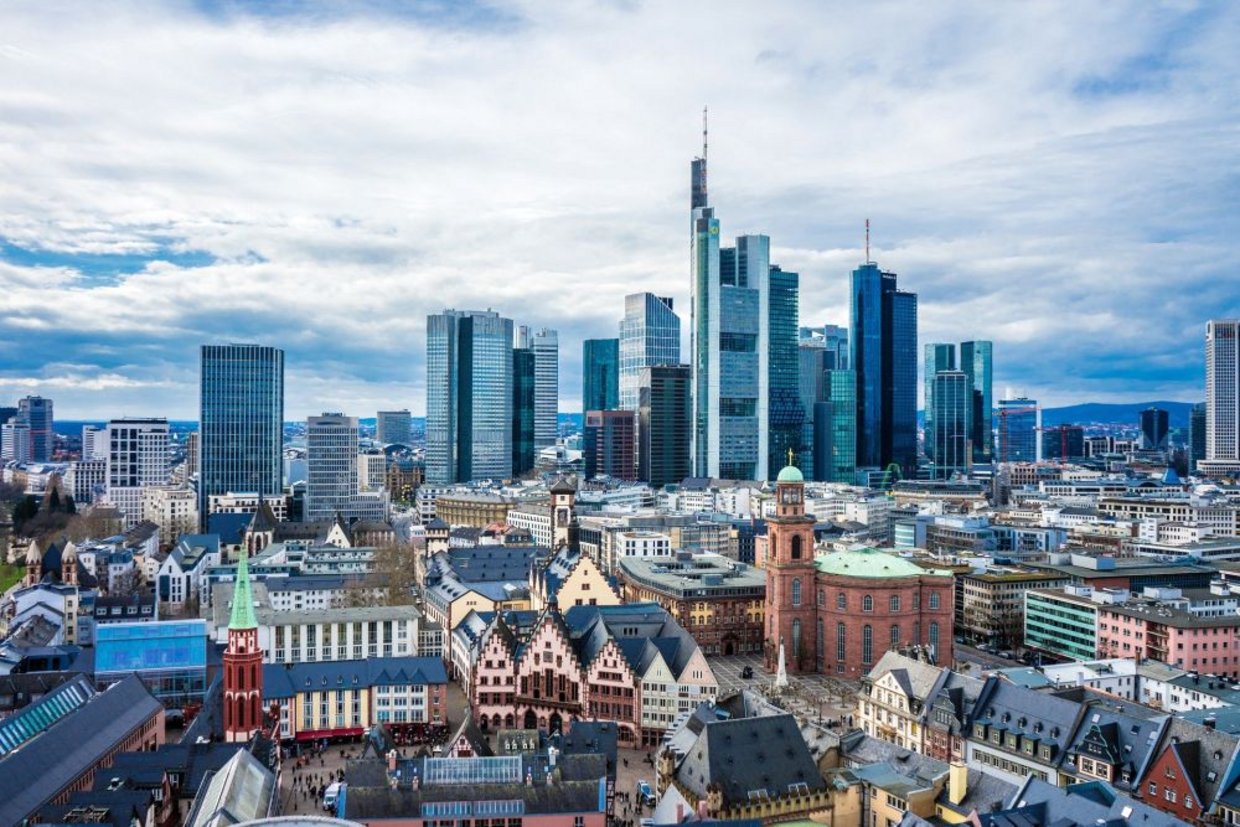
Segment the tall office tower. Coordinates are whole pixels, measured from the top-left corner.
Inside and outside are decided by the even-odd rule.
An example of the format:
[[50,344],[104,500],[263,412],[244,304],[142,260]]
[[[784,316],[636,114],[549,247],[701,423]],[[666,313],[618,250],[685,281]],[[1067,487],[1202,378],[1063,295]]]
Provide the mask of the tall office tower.
[[857,428],[856,375],[854,370],[828,370],[824,381],[825,401],[815,404],[814,419],[815,468],[818,480],[855,484],[857,476]]
[[535,433],[535,357],[532,349],[516,347],[513,351],[512,444],[512,475],[517,476],[525,475],[534,468],[536,462]]
[[54,447],[54,429],[53,400],[38,396],[27,396],[18,401],[18,417],[29,426],[31,443],[34,462],[49,462],[52,458]]
[[1188,452],[1188,468],[1190,474],[1196,470],[1196,463],[1200,460],[1205,458],[1206,442],[1206,406],[1204,402],[1194,404],[1190,410],[1189,421]]
[[1005,399],[999,402],[999,439],[998,462],[1035,462],[1041,459],[1039,433],[1041,429],[1041,413],[1036,401],[1028,398]]
[[376,440],[383,445],[391,444],[412,445],[412,418],[409,409],[403,409],[392,411],[379,411],[376,415]]
[[17,417],[11,417],[9,421],[0,425],[0,459],[17,462],[33,462],[33,447],[29,425],[22,421]]
[[274,497],[283,494],[282,469],[284,390],[284,351],[278,348],[249,344],[203,345],[200,350],[199,515],[204,528],[208,520],[210,496],[231,492],[259,494]]
[[868,468],[883,468],[893,463],[899,465],[905,477],[913,475],[916,465],[917,351],[917,295],[897,290],[897,275],[879,270],[875,262],[866,262],[852,272],[850,313],[851,325],[850,365],[857,375],[857,466]]
[[963,341],[959,348],[959,369],[969,377],[972,393],[970,424],[970,437],[972,444],[973,463],[990,463],[993,458],[993,395],[992,391],[993,371],[993,345],[989,340]]
[[1169,428],[1169,416],[1167,410],[1151,407],[1140,412],[1141,450],[1164,450],[1167,446],[1167,439]]
[[93,425],[83,425],[82,430],[82,441],[81,460],[87,460],[106,457],[106,446],[104,429]]
[[108,421],[103,433],[106,455],[106,494],[108,501],[122,513],[126,527],[134,527],[142,519],[142,487],[167,484],[169,474],[169,425],[165,418],[123,418]]
[[[802,442],[802,424],[811,417],[801,405],[798,336],[799,296],[799,275],[774,265],[769,268],[768,373],[768,387],[767,402],[769,427],[767,461],[767,469],[781,468],[788,464],[789,450],[795,455],[805,454],[812,458],[812,442]],[[802,472],[808,479],[805,469],[801,467]]]
[[928,459],[934,460],[936,443],[933,434],[935,406],[933,393],[935,376],[940,372],[956,370],[956,348],[954,344],[946,343],[929,343],[924,346],[924,435],[924,453]]
[[677,365],[681,363],[680,346],[681,331],[679,318],[673,310],[673,299],[646,292],[631,294],[625,297],[625,313],[619,328],[619,409],[634,411],[638,410],[640,381],[643,368],[655,365]]
[[426,481],[440,484],[511,476],[512,464],[513,376],[513,322],[493,311],[448,311],[428,316],[427,365]]
[[1240,471],[1240,378],[1240,320],[1211,320],[1207,322],[1206,355],[1206,458],[1202,463],[1209,463],[1208,467],[1199,466],[1209,473]]
[[619,405],[620,339],[588,339],[583,341],[582,375],[583,412],[593,410],[617,410]]
[[533,332],[521,326],[517,346],[532,349],[535,359],[535,450],[555,446],[558,435],[558,395],[559,391],[558,372],[558,335],[556,330],[543,329]]
[[584,413],[583,449],[586,478],[590,479],[602,475],[621,480],[637,480],[637,456],[636,435],[637,413],[623,410],[591,410]]
[[1083,427],[1078,425],[1065,424],[1057,426],[1044,428],[1042,432],[1042,459],[1059,459],[1068,460],[1081,458],[1085,457],[1085,440]]
[[837,370],[845,370],[850,369],[849,356],[849,328],[828,324],[823,327],[824,340],[828,354],[828,369]]
[[659,489],[668,484],[679,483],[691,475],[692,407],[692,371],[688,365],[657,365],[643,368],[639,376],[638,431],[638,478]]
[[199,472],[199,464],[200,450],[199,443],[200,439],[198,430],[188,433],[186,440],[186,453],[185,457],[186,469],[185,477],[187,480],[197,476]]
[[359,491],[358,466],[358,418],[336,413],[325,413],[320,416],[308,417],[306,423],[306,446],[307,474],[303,518],[307,523],[332,520],[337,514],[348,516],[351,510],[351,502]]
[[933,377],[931,398],[933,410],[932,418],[928,407],[926,418],[934,423],[927,432],[927,446],[933,449],[933,476],[937,479],[947,479],[956,473],[967,472],[971,459],[971,443],[969,437],[970,416],[972,403],[972,390],[967,375],[961,371],[948,369],[937,372]]
[[806,479],[817,480],[825,479],[824,470],[818,466],[818,450],[816,436],[816,405],[826,402],[828,397],[826,389],[827,369],[827,351],[822,337],[801,338],[798,347],[798,376],[799,400],[804,416],[801,427],[801,448],[797,458],[797,465]]

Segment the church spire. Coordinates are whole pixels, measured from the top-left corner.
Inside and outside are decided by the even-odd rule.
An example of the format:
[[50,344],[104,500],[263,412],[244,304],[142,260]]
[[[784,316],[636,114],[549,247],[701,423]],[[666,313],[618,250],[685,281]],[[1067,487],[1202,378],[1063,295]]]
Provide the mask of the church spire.
[[257,623],[253,608],[253,600],[248,568],[248,553],[243,547],[240,551],[232,601],[229,630],[244,630],[257,628]]

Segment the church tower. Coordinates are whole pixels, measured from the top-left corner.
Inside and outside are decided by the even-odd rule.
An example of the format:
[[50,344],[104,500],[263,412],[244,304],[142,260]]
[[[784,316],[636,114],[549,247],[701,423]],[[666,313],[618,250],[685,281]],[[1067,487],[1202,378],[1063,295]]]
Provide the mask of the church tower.
[[78,562],[76,546],[70,541],[68,541],[62,552],[61,561],[61,573],[60,571],[61,582],[66,585],[78,586]]
[[232,601],[227,646],[224,656],[223,716],[225,740],[229,742],[246,742],[254,731],[262,727],[263,654],[258,641],[258,632],[248,571],[248,554],[243,548],[239,557]]
[[813,518],[805,514],[803,474],[791,464],[780,471],[776,484],[776,515],[767,521],[767,570],[765,657],[765,669],[773,672],[777,667],[781,642],[784,648],[787,673],[816,672],[817,624]]
[[37,586],[42,579],[42,570],[43,554],[36,541],[32,540],[28,547],[25,559],[26,571],[26,575],[24,581],[24,586]]
[[566,479],[562,477],[548,489],[551,496],[551,529],[552,539],[551,546],[552,550],[572,546],[572,537],[573,511],[575,500],[576,488]]

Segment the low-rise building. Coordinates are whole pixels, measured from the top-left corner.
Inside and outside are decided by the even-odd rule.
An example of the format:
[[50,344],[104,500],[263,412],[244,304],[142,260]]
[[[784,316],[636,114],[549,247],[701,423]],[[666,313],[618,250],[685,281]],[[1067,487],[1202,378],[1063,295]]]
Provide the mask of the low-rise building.
[[994,569],[961,575],[956,578],[956,633],[972,643],[985,642],[997,650],[1014,649],[1022,645],[1024,636],[1024,595],[1028,590],[1061,587],[1068,583],[1068,578],[1058,573],[1005,569]]
[[862,680],[857,709],[857,726],[869,735],[917,752],[926,753],[924,729],[930,704],[948,670],[893,651],[888,651]]
[[107,686],[120,681],[129,675],[137,675],[153,696],[170,709],[179,709],[192,704],[202,705],[207,689],[208,629],[206,620],[175,620],[168,621],[107,624],[99,627],[96,633],[94,669],[98,685]]
[[141,519],[159,526],[160,535],[166,545],[176,544],[182,535],[197,533],[199,521],[196,492],[188,487],[174,486],[147,486],[142,489]]
[[552,601],[565,608],[587,605],[617,606],[621,601],[620,595],[592,558],[578,549],[563,546],[544,563],[536,563],[531,566],[529,577],[530,609],[540,611]]
[[435,516],[454,526],[469,526],[481,529],[493,523],[507,522],[508,513],[515,507],[516,503],[513,499],[496,494],[484,493],[453,493],[439,495],[435,500]]

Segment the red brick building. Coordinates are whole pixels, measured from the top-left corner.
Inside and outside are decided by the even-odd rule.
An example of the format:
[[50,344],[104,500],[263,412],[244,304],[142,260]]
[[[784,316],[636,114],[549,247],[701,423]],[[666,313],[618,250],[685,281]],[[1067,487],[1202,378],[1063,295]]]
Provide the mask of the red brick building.
[[951,572],[925,569],[901,557],[866,547],[814,557],[813,518],[804,513],[803,476],[791,465],[780,472],[776,485],[777,513],[769,520],[766,547],[767,572],[765,661],[768,671],[777,669],[780,644],[784,645],[786,670],[790,673],[819,672],[859,678],[868,672],[885,651],[894,648],[926,647],[935,663],[952,664],[954,579]]

